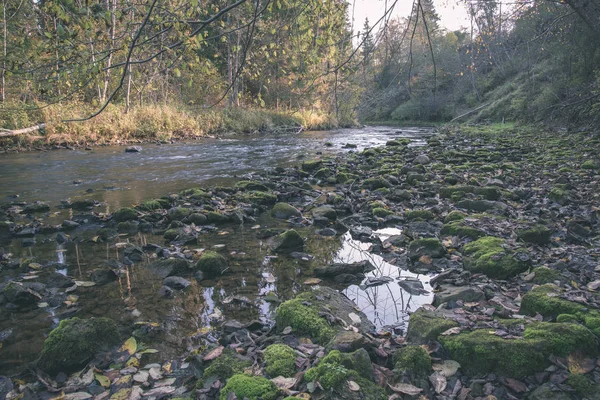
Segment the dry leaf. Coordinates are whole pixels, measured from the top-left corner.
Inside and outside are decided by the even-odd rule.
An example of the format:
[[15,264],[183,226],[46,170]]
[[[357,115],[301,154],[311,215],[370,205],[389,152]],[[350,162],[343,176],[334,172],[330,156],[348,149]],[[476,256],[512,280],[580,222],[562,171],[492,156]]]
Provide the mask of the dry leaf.
[[433,386],[436,393],[440,393],[446,389],[447,383],[446,377],[444,376],[440,373],[436,371],[431,376],[430,374],[429,380]]
[[461,328],[459,327],[453,327],[441,333],[441,335],[446,336],[459,334],[461,332]]
[[360,387],[356,382],[352,381],[347,381],[348,386],[350,390],[356,392],[360,391]]
[[316,285],[321,283],[322,281],[321,279],[317,278],[310,278],[304,281],[305,286],[306,285]]
[[456,374],[456,373],[460,367],[459,363],[453,360],[445,360],[441,363],[433,364],[432,367],[434,371],[438,371],[439,373],[447,378],[452,376]]
[[403,383],[400,383],[393,386],[388,384],[391,390],[397,393],[404,394],[412,396],[414,396],[422,392],[423,389],[417,387],[412,385]]
[[430,256],[424,255],[419,258],[419,262],[424,264],[429,265],[432,263],[432,258]]
[[590,372],[595,368],[596,364],[595,360],[590,358],[586,358],[584,354],[580,353],[571,353],[568,358],[568,367],[569,371],[573,374],[586,374]]
[[209,361],[214,359],[220,356],[222,353],[224,349],[224,347],[223,346],[219,346],[208,353],[203,359],[205,361]]
[[134,355],[137,350],[137,343],[136,338],[132,337],[127,340],[119,350],[121,352],[125,351],[130,355]]
[[280,389],[286,389],[288,390],[292,388],[296,385],[297,381],[297,379],[293,378],[286,378],[282,376],[281,376],[271,379],[271,383],[272,382]]
[[106,376],[99,374],[94,374],[95,378],[101,386],[105,388],[109,388],[110,386],[110,381]]

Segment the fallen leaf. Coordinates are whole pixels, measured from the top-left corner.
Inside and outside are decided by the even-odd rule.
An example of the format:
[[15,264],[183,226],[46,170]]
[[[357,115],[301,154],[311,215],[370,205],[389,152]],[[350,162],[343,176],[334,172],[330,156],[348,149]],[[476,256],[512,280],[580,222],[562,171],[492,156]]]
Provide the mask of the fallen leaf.
[[123,345],[119,350],[121,352],[125,351],[130,355],[134,355],[137,350],[137,342],[135,338],[134,337],[130,337]]
[[425,255],[424,255],[419,258],[419,262],[424,264],[429,265],[432,263],[432,257]]
[[109,388],[110,386],[110,381],[106,376],[99,374],[95,373],[94,376],[95,378],[101,386],[105,388]]
[[447,378],[448,378],[456,374],[461,365],[457,361],[451,360],[445,360],[441,363],[437,363],[432,365],[433,370],[438,372]]
[[347,381],[348,386],[350,390],[356,392],[360,391],[360,387],[356,382],[352,381]]
[[459,327],[453,327],[441,333],[441,335],[446,336],[459,334],[461,332],[461,328]]
[[150,354],[158,353],[158,350],[156,349],[146,349],[138,353],[139,355]]
[[436,393],[440,393],[446,389],[447,383],[446,377],[444,376],[440,373],[436,371],[431,375],[429,376],[429,380],[433,386]]
[[580,353],[571,353],[568,358],[568,367],[569,371],[573,374],[586,374],[590,372],[594,369],[596,365],[596,361],[590,358],[586,358],[584,354]]
[[288,390],[292,388],[296,385],[297,381],[297,379],[293,378],[286,378],[282,376],[281,376],[271,379],[271,383],[272,382],[280,389],[284,389]]
[[203,359],[205,361],[209,361],[215,359],[221,355],[224,349],[223,345],[218,347],[210,351]]
[[423,389],[417,387],[412,385],[403,383],[400,383],[393,386],[388,384],[391,390],[397,393],[404,394],[412,396],[414,396],[422,392]]
[[79,287],[88,287],[95,286],[96,284],[95,282],[87,281],[74,281],[75,285]]
[[524,393],[528,391],[527,385],[518,380],[510,378],[506,378],[505,386],[506,386],[513,391],[517,393]]
[[305,286],[306,285],[316,285],[321,283],[322,281],[321,279],[317,278],[310,278],[304,281]]

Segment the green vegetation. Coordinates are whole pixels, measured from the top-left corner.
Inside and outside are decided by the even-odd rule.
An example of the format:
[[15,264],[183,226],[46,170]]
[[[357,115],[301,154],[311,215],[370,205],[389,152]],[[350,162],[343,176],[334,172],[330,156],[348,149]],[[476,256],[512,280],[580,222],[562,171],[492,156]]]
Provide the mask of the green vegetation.
[[466,244],[463,249],[463,253],[468,257],[465,260],[465,267],[473,272],[479,273],[483,273],[492,278],[505,279],[525,271],[528,267],[528,263],[520,261],[514,257],[512,252],[504,248],[505,242],[502,238],[489,237],[483,237],[473,242]]
[[274,344],[267,347],[264,352],[264,358],[266,366],[265,370],[269,376],[274,377],[281,376],[288,377],[293,376],[296,372],[295,360],[297,356],[295,351],[289,346],[282,344]]
[[533,289],[524,295],[522,299],[520,313],[533,316],[537,313],[547,317],[556,316],[560,314],[569,314],[574,315],[582,311],[584,307],[576,303],[560,298],[561,289],[555,285],[551,284],[546,284]]
[[431,211],[427,210],[411,210],[406,212],[405,213],[404,215],[407,220],[430,220],[434,219],[434,215]]
[[403,374],[407,374],[414,378],[421,378],[427,376],[432,367],[431,362],[431,358],[427,352],[423,347],[415,345],[408,345],[410,346],[403,347],[397,350],[393,355],[394,369],[396,374],[402,375]]
[[536,284],[540,284],[540,285],[544,284],[551,283],[557,280],[560,280],[560,274],[558,271],[551,269],[547,267],[542,266],[534,268],[532,272],[535,274],[533,281]]
[[443,316],[433,312],[420,309],[410,315],[407,336],[407,340],[409,343],[420,344],[426,344],[430,341],[435,341],[441,333],[459,325],[456,322],[445,318]]
[[525,242],[532,243],[540,245],[544,245],[549,243],[551,234],[550,230],[546,227],[542,225],[536,225],[530,228],[517,231],[518,237],[521,240]]
[[61,321],[58,327],[51,331],[44,344],[38,363],[39,367],[49,373],[64,372],[71,372],[81,367],[101,350],[108,350],[120,342],[119,335],[115,322],[107,318],[92,318],[86,319],[72,318]]
[[310,292],[305,292],[281,304],[276,311],[276,322],[277,326],[280,331],[289,325],[295,331],[301,334],[305,334],[309,335],[318,343],[325,344],[333,338],[335,332],[324,319],[319,316],[318,311],[314,308],[303,303],[313,301],[313,296]]
[[210,278],[220,276],[224,272],[228,265],[227,259],[220,254],[211,250],[209,250],[204,252],[198,260],[196,264],[196,268],[203,272],[207,278]]
[[113,213],[113,219],[117,222],[122,222],[126,221],[135,220],[138,218],[138,214],[136,210],[131,208],[121,208]]
[[240,359],[232,350],[224,350],[221,356],[212,361],[208,367],[203,371],[203,378],[205,379],[209,377],[215,377],[224,381],[237,374],[242,374],[246,368],[251,367],[252,361]]
[[459,220],[452,223],[446,223],[440,231],[440,235],[449,235],[469,238],[473,240],[476,240],[485,236],[484,232],[472,227],[466,225]]
[[375,217],[384,218],[388,216],[393,214],[393,212],[387,209],[379,207],[377,207],[372,210],[372,213]]
[[235,393],[236,397],[241,399],[246,398],[249,400],[275,400],[278,395],[278,391],[274,384],[266,378],[257,376],[251,376],[243,374],[236,374],[231,377],[221,391],[219,397],[220,400],[226,400],[229,393]]

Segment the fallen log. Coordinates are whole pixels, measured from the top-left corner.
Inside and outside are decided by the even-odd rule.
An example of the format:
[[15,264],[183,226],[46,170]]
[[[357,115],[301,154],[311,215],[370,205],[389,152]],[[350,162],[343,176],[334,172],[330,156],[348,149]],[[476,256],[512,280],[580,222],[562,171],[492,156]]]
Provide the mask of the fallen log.
[[41,123],[27,128],[24,128],[16,130],[12,130],[0,129],[0,137],[7,137],[20,135],[29,133],[45,129],[46,128],[46,124],[45,123]]

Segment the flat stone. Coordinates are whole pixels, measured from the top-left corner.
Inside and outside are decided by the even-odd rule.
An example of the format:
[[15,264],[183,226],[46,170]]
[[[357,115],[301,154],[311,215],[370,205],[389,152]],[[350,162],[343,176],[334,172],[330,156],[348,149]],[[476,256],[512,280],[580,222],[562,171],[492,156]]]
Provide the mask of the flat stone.
[[483,300],[485,297],[484,292],[480,289],[475,287],[467,286],[463,286],[443,285],[441,290],[436,293],[434,299],[433,305],[435,306],[452,301],[461,300],[465,302],[475,302]]
[[133,380],[136,382],[140,383],[144,383],[148,381],[149,377],[149,372],[141,370],[133,376]]

